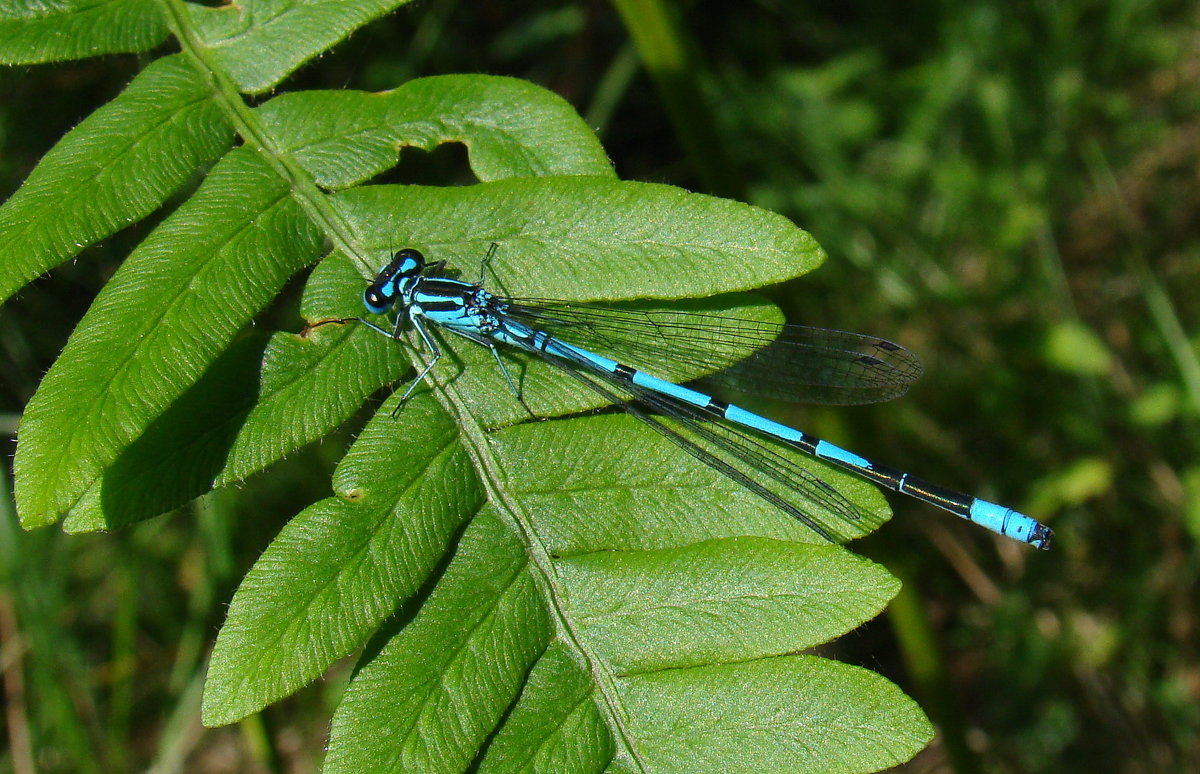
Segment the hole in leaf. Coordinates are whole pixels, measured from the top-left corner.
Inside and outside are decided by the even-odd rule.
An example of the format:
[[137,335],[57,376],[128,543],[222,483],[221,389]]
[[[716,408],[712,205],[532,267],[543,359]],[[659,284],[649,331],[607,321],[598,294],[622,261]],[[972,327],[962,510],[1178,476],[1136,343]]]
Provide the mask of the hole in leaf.
[[398,163],[390,169],[373,178],[370,183],[412,184],[445,186],[450,185],[470,185],[480,182],[470,168],[467,146],[458,142],[447,142],[439,145],[429,152],[419,148],[408,146],[402,147]]

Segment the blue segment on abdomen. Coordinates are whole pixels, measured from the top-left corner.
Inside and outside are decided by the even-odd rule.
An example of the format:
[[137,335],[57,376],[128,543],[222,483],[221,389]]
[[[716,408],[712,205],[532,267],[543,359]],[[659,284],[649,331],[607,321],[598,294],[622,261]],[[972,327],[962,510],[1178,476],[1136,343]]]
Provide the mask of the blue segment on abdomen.
[[862,469],[869,469],[873,466],[869,460],[826,441],[821,440],[816,443],[815,454],[819,457],[839,462]]
[[583,360],[606,371],[615,373],[619,364],[615,361],[596,354],[553,337],[548,337],[553,344],[555,349],[567,350]]
[[725,418],[730,421],[791,442],[800,442],[804,434],[800,431],[761,416],[735,405],[730,404],[724,412]]
[[1000,534],[1026,542],[1040,524],[1034,519],[1012,509],[984,500],[976,498],[970,508],[969,519]]
[[696,391],[653,376],[641,371],[635,371],[632,379],[633,383],[646,388],[672,397],[689,404],[702,408],[708,406],[710,402],[710,397]]

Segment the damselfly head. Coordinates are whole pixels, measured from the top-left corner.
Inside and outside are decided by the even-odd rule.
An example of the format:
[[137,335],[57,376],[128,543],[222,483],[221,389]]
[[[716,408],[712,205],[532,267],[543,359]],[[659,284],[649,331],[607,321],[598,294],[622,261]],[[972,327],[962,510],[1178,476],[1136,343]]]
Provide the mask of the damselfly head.
[[372,314],[383,314],[391,307],[400,291],[400,284],[405,280],[419,276],[425,268],[425,259],[417,249],[406,248],[396,252],[388,264],[382,267],[371,284],[364,290],[364,305]]

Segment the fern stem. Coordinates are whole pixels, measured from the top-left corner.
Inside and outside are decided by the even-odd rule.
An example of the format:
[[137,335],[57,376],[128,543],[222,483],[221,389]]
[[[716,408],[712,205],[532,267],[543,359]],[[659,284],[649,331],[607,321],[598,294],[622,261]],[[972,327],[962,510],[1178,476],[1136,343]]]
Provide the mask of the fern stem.
[[172,33],[178,41],[184,54],[203,76],[207,76],[212,85],[214,97],[246,144],[260,152],[266,161],[289,185],[294,199],[337,249],[347,255],[356,265],[365,278],[373,276],[378,267],[359,246],[351,228],[329,202],[325,195],[302,167],[278,147],[270,133],[262,126],[253,110],[246,104],[236,83],[211,59],[206,45],[197,36],[188,19],[182,0],[158,0]]
[[[470,411],[467,399],[443,380],[434,369],[426,378],[433,386],[439,402],[455,420],[461,432],[463,444],[479,473],[490,503],[495,506],[501,520],[519,536],[526,547],[534,580],[546,601],[547,609],[552,613],[559,636],[584,663],[584,667],[592,677],[603,700],[614,736],[624,749],[626,759],[637,767],[637,771],[650,772],[650,766],[638,753],[628,729],[613,673],[600,661],[589,657],[566,611],[566,604],[559,594],[555,579],[556,573],[550,551],[542,542],[533,526],[530,515],[517,500],[509,495],[509,487],[501,464],[491,453],[492,444],[485,429]],[[413,353],[421,352],[420,346],[410,330],[408,344]]]

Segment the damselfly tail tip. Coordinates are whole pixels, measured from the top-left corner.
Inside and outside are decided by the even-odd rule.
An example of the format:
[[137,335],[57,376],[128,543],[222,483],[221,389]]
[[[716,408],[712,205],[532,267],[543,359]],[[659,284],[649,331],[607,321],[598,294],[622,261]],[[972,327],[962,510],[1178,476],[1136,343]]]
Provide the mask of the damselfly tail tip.
[[1049,549],[1053,535],[1053,531],[1044,525],[1038,524],[1033,530],[1029,538],[1028,542],[1037,548],[1042,549]]

